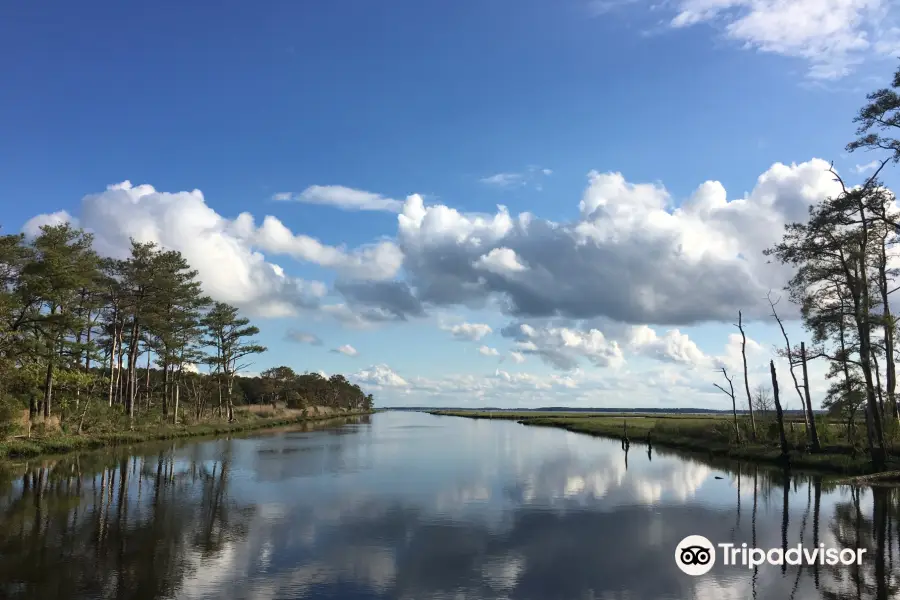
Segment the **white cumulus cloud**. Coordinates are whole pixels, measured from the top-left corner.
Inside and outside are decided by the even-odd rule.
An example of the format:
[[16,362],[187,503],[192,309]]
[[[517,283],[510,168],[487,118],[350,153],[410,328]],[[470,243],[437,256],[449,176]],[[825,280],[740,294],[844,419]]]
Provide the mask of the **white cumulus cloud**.
[[294,201],[311,204],[326,205],[349,211],[371,211],[400,212],[403,202],[385,197],[379,194],[338,185],[314,185],[307,188],[298,194],[282,192],[274,195],[273,199],[279,201]]
[[30,239],[38,236],[42,226],[57,226],[66,223],[70,223],[74,228],[79,226],[78,219],[74,218],[66,210],[61,210],[56,212],[48,214],[41,214],[31,218],[22,226],[22,232]]
[[900,47],[890,25],[897,22],[896,4],[890,0],[677,0],[674,4],[677,10],[670,24],[677,28],[706,23],[721,30],[725,36],[751,49],[805,59],[810,65],[809,76],[816,79],[834,79],[847,75],[853,67],[872,55],[881,56],[892,55]]
[[445,324],[441,325],[441,329],[449,332],[453,338],[458,340],[473,341],[478,341],[487,335],[491,334],[493,330],[488,324],[462,322],[454,324]]
[[367,384],[380,387],[407,387],[409,384],[405,379],[396,373],[388,366],[383,364],[378,364],[357,372],[350,377],[361,384]]
[[[295,314],[300,310],[316,307],[327,292],[326,284],[316,281],[308,281],[286,275],[281,267],[268,261],[250,242],[236,230],[241,219],[233,221],[223,217],[206,204],[203,194],[198,190],[170,193],[158,191],[150,185],[134,186],[127,181],[108,187],[104,192],[87,195],[82,200],[76,223],[95,235],[95,247],[101,254],[120,258],[128,255],[132,238],[140,242],[154,242],[165,248],[180,251],[192,267],[197,269],[205,291],[215,299],[237,305],[250,313],[265,316],[283,316]],[[26,224],[26,230],[32,229],[38,223],[58,222],[63,219],[72,220],[62,213],[37,216]]]
[[662,361],[678,363],[693,366],[708,364],[710,360],[688,336],[677,329],[670,330],[659,336],[656,331],[645,325],[633,327],[629,341],[629,347],[640,353]]
[[513,249],[502,247],[500,248],[495,248],[475,261],[474,266],[479,269],[483,269],[498,274],[513,273],[528,269],[521,262]]
[[352,346],[348,344],[344,344],[333,350],[333,352],[343,354],[347,356],[354,357],[358,355],[358,351]]
[[326,245],[314,238],[303,234],[295,234],[278,219],[272,216],[266,216],[259,228],[255,227],[253,216],[245,212],[238,216],[233,225],[233,231],[250,245],[272,253],[288,255],[297,259],[334,269],[349,278],[382,280],[391,278],[396,275],[403,262],[403,254],[393,242],[384,241],[362,247],[352,252],[348,252],[344,249]]
[[398,300],[411,307],[420,308],[409,296],[428,306],[484,306],[495,300],[506,314],[520,318],[564,317],[570,319],[606,318],[624,323],[684,326],[706,321],[732,321],[739,309],[749,318],[768,317],[765,292],[784,287],[790,270],[768,261],[761,251],[780,240],[784,223],[805,219],[809,205],[840,191],[825,160],[815,159],[799,164],[776,163],[761,175],[749,195],[729,198],[721,182],[706,181],[679,204],[661,183],[629,183],[621,173],[590,173],[576,219],[558,224],[526,212],[513,217],[503,205],[494,214],[464,213],[443,204],[426,205],[420,195],[409,196],[399,217],[396,243],[403,255],[404,285],[409,294],[395,292]]
[[516,340],[516,351],[522,355],[531,354],[538,356],[549,365],[562,370],[573,370],[579,366],[581,359],[586,359],[597,366],[616,368],[624,366],[625,360],[623,350],[616,341],[608,339],[598,328],[585,331],[571,328],[550,326],[537,328],[525,323],[510,325],[502,330],[502,335]]

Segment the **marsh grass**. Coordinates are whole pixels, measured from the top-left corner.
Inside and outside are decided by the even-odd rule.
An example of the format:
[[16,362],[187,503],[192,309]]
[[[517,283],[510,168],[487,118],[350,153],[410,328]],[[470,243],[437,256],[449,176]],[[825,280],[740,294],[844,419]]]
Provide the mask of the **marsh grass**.
[[320,416],[307,416],[300,411],[283,411],[279,416],[271,417],[268,412],[235,411],[240,415],[236,422],[215,421],[174,425],[163,424],[159,421],[136,423],[133,430],[123,428],[117,431],[104,427],[98,427],[81,435],[63,432],[34,435],[30,438],[18,438],[0,442],[0,459],[32,458],[39,455],[62,454],[75,451],[134,444],[151,441],[210,436],[291,425],[307,422],[371,414],[367,411],[324,414]]
[[[482,419],[514,420],[525,425],[561,428],[572,432],[622,440],[627,425],[627,434],[630,442],[677,449],[705,455],[782,465],[786,462],[777,444],[777,427],[766,418],[757,420],[758,441],[751,441],[749,419],[738,416],[739,441],[732,417],[719,414],[643,414],[633,413],[497,412],[463,411],[433,411],[432,414]],[[873,473],[869,455],[859,447],[848,444],[831,444],[824,446],[821,452],[813,453],[806,448],[804,422],[795,420],[793,430],[788,430],[789,451],[786,463],[795,468],[826,471],[848,475]],[[819,432],[840,426],[817,418]],[[897,457],[890,457],[886,469],[891,470],[900,467]]]

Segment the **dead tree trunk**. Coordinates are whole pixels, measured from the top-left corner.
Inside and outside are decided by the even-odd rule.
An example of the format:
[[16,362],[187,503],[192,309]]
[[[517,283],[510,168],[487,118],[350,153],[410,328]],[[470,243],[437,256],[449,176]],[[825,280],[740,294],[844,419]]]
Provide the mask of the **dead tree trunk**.
[[788,446],[784,426],[784,417],[780,397],[774,360],[770,360],[770,368],[773,390],[774,401],[776,409],[777,424],[780,438],[781,452],[783,457],[787,457],[788,453]]
[[767,298],[772,309],[772,316],[776,319],[785,341],[786,355],[789,367],[789,372],[793,380],[794,386],[800,400],[805,422],[809,431],[809,426],[805,403],[805,399],[794,371],[794,361],[791,347],[788,336],[781,320],[777,313],[775,306],[780,299],[773,301],[770,294]]
[[108,406],[111,407],[113,403],[114,390],[115,384],[115,363],[117,352],[116,347],[117,339],[114,325],[113,335],[111,337],[111,344],[109,358],[110,379],[108,389]]
[[725,368],[726,367],[721,367],[722,374],[728,382],[731,389],[727,390],[715,383],[713,385],[725,393],[731,398],[733,411],[733,424],[737,441],[740,442],[741,438],[738,422],[736,411],[736,400],[733,385],[733,378],[729,377]]
[[174,387],[173,410],[173,425],[177,425],[178,423],[179,395],[180,391],[180,385],[177,379],[174,382]]
[[134,417],[134,405],[137,399],[137,393],[138,389],[137,382],[137,365],[139,354],[139,333],[140,329],[137,317],[134,316],[132,323],[128,361],[128,377],[125,400],[126,404],[126,412],[132,421]]
[[888,276],[888,258],[886,250],[886,239],[882,238],[880,248],[881,259],[878,264],[879,280],[879,288],[883,310],[883,322],[886,368],[886,389],[888,405],[895,419],[900,420],[900,416],[895,395],[896,385],[896,376],[894,350],[894,332],[895,324],[889,303]]
[[147,409],[149,410],[151,403],[151,379],[150,375],[151,359],[151,350],[148,345],[146,352],[147,357],[146,366],[145,390],[146,404]]
[[747,397],[749,416],[751,427],[751,434],[754,441],[757,439],[757,434],[748,377],[748,369],[746,353],[746,336],[742,324],[742,314],[739,310],[739,319],[737,325],[740,331],[742,338],[742,353],[745,391]]
[[49,419],[51,408],[51,404],[53,384],[53,354],[52,351],[48,359],[46,373],[45,377],[43,407],[43,415],[45,422]]
[[803,374],[805,399],[809,435],[812,449],[815,451],[820,451],[820,443],[814,414],[811,407],[811,399],[807,366],[807,357],[806,353],[805,342],[801,342],[800,348],[801,352],[802,374]]

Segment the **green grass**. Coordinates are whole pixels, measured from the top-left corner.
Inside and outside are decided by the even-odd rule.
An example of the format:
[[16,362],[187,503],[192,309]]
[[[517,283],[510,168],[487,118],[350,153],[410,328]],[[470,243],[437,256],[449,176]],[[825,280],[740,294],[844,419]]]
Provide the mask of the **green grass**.
[[[524,412],[461,411],[433,411],[432,414],[482,419],[487,418],[516,421],[525,425],[561,428],[573,432],[621,440],[626,432],[630,442],[641,443],[687,451],[713,457],[720,457],[765,463],[784,464],[773,423],[762,420],[757,423],[759,437],[767,440],[761,443],[749,441],[749,420],[739,416],[739,428],[745,432],[739,444],[735,437],[732,417],[719,414],[671,414]],[[846,445],[823,442],[823,452],[811,453],[805,449],[805,432],[802,420],[793,432],[788,432],[790,452],[787,460],[792,467],[851,475],[870,474],[873,469],[867,454]],[[893,457],[887,465],[886,470],[898,469],[900,461]],[[831,426],[827,422],[818,426],[827,430]]]
[[428,412],[436,415],[457,416],[473,418],[511,420],[533,419],[543,417],[578,419],[614,418],[619,419],[625,418],[662,420],[683,419],[707,421],[711,420],[720,421],[724,419],[721,414],[703,413],[692,414],[684,413],[663,414],[659,413],[613,412],[586,412],[578,411],[574,412],[554,411],[490,411],[468,410],[437,410]]
[[371,412],[350,412],[302,417],[293,416],[270,418],[261,418],[248,415],[242,415],[243,420],[231,423],[223,422],[211,422],[188,425],[143,425],[133,431],[87,433],[81,436],[59,433],[26,439],[20,438],[0,442],[0,459],[12,459],[29,458],[41,455],[56,455],[75,451],[134,444],[145,442],[193,437],[203,437],[291,425],[308,422],[371,414]]

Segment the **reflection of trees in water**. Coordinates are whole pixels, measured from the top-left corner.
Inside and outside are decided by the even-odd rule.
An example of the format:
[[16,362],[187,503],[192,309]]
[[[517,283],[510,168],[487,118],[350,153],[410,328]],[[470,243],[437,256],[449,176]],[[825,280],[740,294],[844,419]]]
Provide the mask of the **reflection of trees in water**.
[[[818,477],[745,465],[706,463],[695,487],[704,489],[701,495],[657,494],[645,501],[628,486],[637,481],[668,490],[676,464],[661,450],[644,458],[643,448],[629,455],[629,479],[621,472],[622,455],[567,456],[525,466],[520,478],[537,490],[533,497],[510,493],[504,496],[502,527],[493,520],[434,511],[425,499],[392,494],[368,480],[353,488],[353,494],[317,495],[311,485],[295,505],[279,496],[284,513],[273,520],[228,496],[234,471],[270,469],[272,478],[346,470],[363,463],[366,439],[323,435],[307,441],[299,429],[245,452],[227,439],[139,456],[89,454],[0,474],[0,583],[0,597],[23,598],[105,597],[110,598],[203,597],[247,597],[269,589],[272,597],[434,598],[459,596],[537,600],[597,597],[664,598],[754,597],[758,600],[886,599],[900,593],[894,569],[898,493],[893,490],[837,488]],[[761,548],[831,545],[868,548],[862,568],[822,565],[733,569],[718,565],[707,577],[687,578],[674,565],[671,549],[688,533],[701,533],[715,542],[750,543]],[[591,502],[559,501],[560,490],[579,477]],[[727,474],[725,481],[714,481],[708,464]],[[262,567],[259,559],[264,549],[274,557]],[[685,471],[694,463],[676,463]],[[317,449],[296,450],[307,444]]]
[[[255,479],[266,482],[283,481],[291,478],[320,476],[324,473],[348,473],[362,470],[371,467],[371,456],[366,450],[369,440],[359,435],[357,429],[345,425],[365,425],[370,420],[368,416],[348,418],[344,417],[307,423],[287,429],[283,439],[271,445],[262,444],[258,450],[253,468]],[[317,436],[306,436],[310,431],[318,431]]]
[[[892,523],[898,512],[897,489],[882,487],[874,487],[868,490],[851,487],[849,500],[836,505],[829,529],[841,546],[866,549],[862,565],[824,567],[829,570],[830,578],[823,590],[823,598],[828,600],[851,597],[881,600],[893,597],[900,592],[897,574],[893,572],[894,536]],[[870,502],[871,514],[864,512],[865,502]]]
[[[900,595],[900,573],[894,572],[894,554],[900,541],[895,522],[900,514],[900,490],[887,487],[844,487],[842,492],[848,499],[836,503],[823,524],[822,495],[840,492],[839,487],[817,475],[799,474],[751,466],[718,463],[718,467],[730,474],[736,487],[736,523],[732,531],[740,530],[741,486],[748,478],[752,484],[750,546],[766,546],[764,542],[757,543],[757,522],[761,507],[777,501],[780,505],[781,536],[780,545],[783,551],[799,544],[811,551],[822,543],[827,547],[867,549],[861,565],[826,565],[783,566],[779,568],[782,579],[789,581],[785,597],[790,598],[820,597],[824,600],[836,600],[849,598],[883,600]],[[760,570],[758,566],[753,571],[750,584],[752,598],[774,597],[764,588],[759,590]],[[812,596],[802,592],[805,580],[817,592]],[[763,566],[772,572],[777,568]],[[800,518],[792,523],[792,516]]]
[[46,461],[24,468],[16,480],[7,482],[0,509],[0,596],[10,598],[71,598],[76,597],[153,598],[174,596],[185,577],[195,570],[196,555],[211,556],[220,552],[227,541],[242,537],[250,508],[236,506],[228,497],[228,486],[231,443],[226,443],[220,458],[210,464],[195,456],[177,461],[171,447],[155,455],[135,456],[90,455],[87,462],[77,456],[54,462]]

